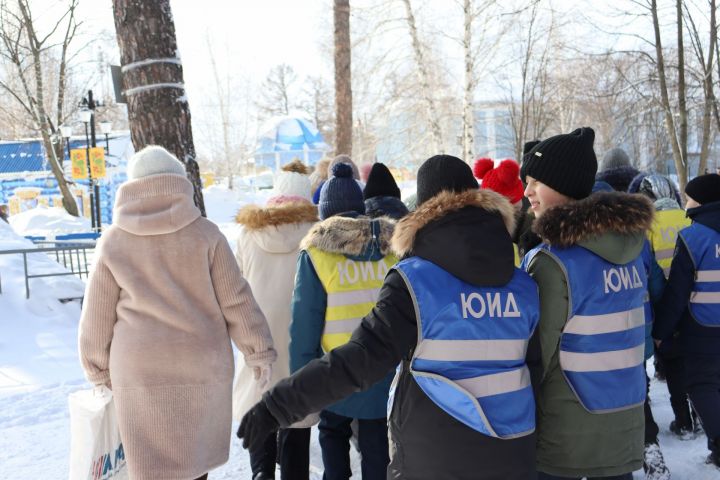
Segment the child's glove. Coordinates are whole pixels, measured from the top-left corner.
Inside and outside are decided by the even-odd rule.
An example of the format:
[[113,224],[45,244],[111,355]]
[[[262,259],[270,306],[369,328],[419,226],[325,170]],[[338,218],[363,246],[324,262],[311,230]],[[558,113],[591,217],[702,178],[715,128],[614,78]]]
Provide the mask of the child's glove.
[[257,451],[269,436],[276,432],[279,428],[279,424],[262,401],[260,401],[245,414],[242,419],[236,435],[243,440],[242,444],[243,448],[253,451]]

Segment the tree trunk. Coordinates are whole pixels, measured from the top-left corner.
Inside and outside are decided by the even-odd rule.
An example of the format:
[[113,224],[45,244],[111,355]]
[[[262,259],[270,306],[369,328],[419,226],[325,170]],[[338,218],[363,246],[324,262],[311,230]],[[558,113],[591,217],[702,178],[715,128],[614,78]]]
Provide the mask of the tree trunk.
[[148,145],[159,145],[176,155],[179,160],[185,164],[189,179],[194,187],[194,201],[205,217],[205,211],[201,182],[192,135],[190,111],[184,87],[182,64],[179,57],[172,14],[169,0],[144,1],[140,0],[112,0],[117,38],[120,49],[123,77],[122,82],[127,101],[131,137],[136,151]]
[[657,0],[651,0],[651,4],[650,8],[653,22],[655,41],[657,71],[660,86],[661,102],[664,114],[666,130],[668,134],[673,155],[674,162],[677,172],[678,180],[681,192],[683,192],[687,183],[687,169],[682,156],[671,108],[667,85],[659,22],[657,4]]
[[473,18],[472,5],[472,0],[464,0],[464,31],[463,44],[465,63],[465,87],[463,109],[463,159],[470,164],[473,160],[474,154],[473,150],[474,130],[473,99],[474,95],[474,61],[472,49],[472,22]]
[[[686,92],[683,29],[683,19],[682,8],[683,0],[676,0],[678,60],[678,86],[679,130],[679,146],[682,163],[685,168],[685,180],[687,180],[689,174],[688,151],[688,116]],[[681,185],[683,192],[685,185]]]
[[351,72],[350,10],[349,0],[334,0],[334,53],[335,87],[336,136],[335,149],[336,154],[345,154],[352,155],[352,145],[353,109],[352,101]]
[[444,148],[442,134],[438,115],[430,85],[429,77],[421,43],[419,37],[412,8],[409,0],[403,0],[407,15],[407,19],[409,30],[411,36],[412,46],[417,65],[417,70],[428,114],[428,120],[433,142],[433,150],[438,154],[444,152]]
[[711,132],[712,108],[716,106],[716,101],[713,82],[714,54],[716,47],[717,37],[716,4],[716,0],[710,0],[709,3],[711,9],[710,18],[710,39],[707,59],[707,63],[702,57],[699,59],[702,64],[704,72],[703,85],[705,101],[703,108],[703,123],[702,128],[703,136],[698,169],[698,173],[702,174],[707,166],[711,140]]
[[[35,33],[34,27],[27,4],[23,2],[17,2],[23,18],[30,48],[33,56],[35,78],[35,95],[36,101],[30,104],[35,108],[33,113],[40,131],[48,163],[57,182],[59,190],[62,196],[62,203],[67,212],[73,216],[79,216],[78,206],[70,191],[62,170],[57,160],[55,152],[50,136],[49,118],[45,109],[44,90],[44,79],[41,66],[41,53]],[[29,87],[21,74],[21,78],[29,99],[33,98],[29,91]]]

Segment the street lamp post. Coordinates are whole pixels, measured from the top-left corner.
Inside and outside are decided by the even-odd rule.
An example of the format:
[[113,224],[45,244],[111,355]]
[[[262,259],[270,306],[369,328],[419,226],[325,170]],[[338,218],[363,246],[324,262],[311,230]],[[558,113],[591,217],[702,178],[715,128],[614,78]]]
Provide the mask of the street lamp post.
[[111,132],[112,127],[112,123],[109,121],[101,121],[100,124],[101,134],[102,132],[105,136],[106,144],[105,148],[106,154],[109,154],[109,135]]
[[86,142],[86,162],[89,185],[89,196],[91,219],[91,225],[93,232],[97,232],[99,229],[96,220],[95,195],[94,181],[91,170],[90,153],[90,142],[88,126],[92,119],[93,113],[89,108],[85,108],[79,111],[80,120],[84,123]]
[[[72,135],[72,127],[68,125],[62,124],[59,128],[62,137],[64,138],[67,150],[68,158],[70,158],[71,153],[70,142],[70,138]],[[60,164],[62,168],[64,158],[60,158]]]
[[[91,195],[91,210],[94,214],[93,229],[99,233],[101,229],[101,218],[100,195],[98,182],[93,179],[91,173],[89,150],[90,146],[96,147],[95,108],[103,105],[93,99],[93,92],[89,89],[87,97],[82,100],[81,105],[83,108],[80,115],[84,115],[83,122],[85,123],[87,146],[87,154],[88,174],[90,183]],[[90,130],[88,138],[88,123]],[[86,115],[82,112],[88,112]],[[107,141],[107,133],[106,135],[106,143]]]

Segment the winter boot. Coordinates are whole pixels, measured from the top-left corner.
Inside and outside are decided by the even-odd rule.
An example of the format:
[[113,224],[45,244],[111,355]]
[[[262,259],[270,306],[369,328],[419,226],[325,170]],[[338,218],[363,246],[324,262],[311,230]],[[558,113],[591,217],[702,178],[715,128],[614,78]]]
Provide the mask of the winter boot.
[[658,443],[649,443],[645,445],[644,452],[644,457],[643,468],[645,472],[645,480],[670,480],[671,476],[669,471],[665,463],[664,458]]
[[693,422],[689,406],[685,403],[682,408],[674,408],[675,418],[671,423],[669,427],[670,431],[676,436],[683,440],[689,440],[694,438],[693,427]]
[[709,447],[711,451],[710,455],[706,458],[706,464],[710,464],[720,468],[720,439],[715,439],[715,441],[711,443],[709,441]]
[[263,472],[258,472],[253,478],[253,480],[274,480],[275,476],[274,475]]
[[682,440],[692,440],[695,436],[692,424],[687,424],[680,421],[676,419],[671,422],[669,429],[674,435],[678,437]]

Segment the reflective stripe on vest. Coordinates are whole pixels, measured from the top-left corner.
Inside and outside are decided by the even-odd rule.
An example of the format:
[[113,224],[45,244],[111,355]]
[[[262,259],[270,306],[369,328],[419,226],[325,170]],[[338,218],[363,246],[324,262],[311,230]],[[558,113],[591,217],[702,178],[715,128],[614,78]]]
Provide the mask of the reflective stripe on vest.
[[386,274],[397,261],[391,254],[378,261],[362,261],[349,259],[343,254],[331,253],[311,247],[306,250],[327,295],[327,303],[325,315],[325,323],[321,343],[323,351],[327,352],[348,342],[352,333],[360,324],[362,320],[373,308]]
[[591,413],[606,413],[624,410],[643,404],[646,394],[644,358],[646,323],[650,318],[646,313],[647,297],[647,273],[640,257],[624,265],[612,264],[582,247],[574,246],[565,249],[552,247],[542,244],[527,255],[524,264],[529,265],[535,254],[546,254],[559,265],[567,281],[569,304],[568,319],[561,335],[559,356],[560,366],[571,389],[583,407]]
[[433,402],[454,418],[484,435],[505,439],[520,437],[533,433],[535,426],[535,404],[525,359],[529,339],[539,320],[539,302],[536,283],[526,274],[517,268],[511,281],[503,287],[476,287],[460,280],[433,263],[418,257],[411,257],[400,262],[394,267],[402,276],[409,290],[415,306],[418,328],[418,341],[410,365],[410,372],[418,385]]
[[720,233],[699,223],[695,223],[680,232],[680,236],[685,244],[695,267],[696,276],[689,302],[689,309],[692,316],[699,324],[709,327],[720,327]]
[[667,279],[669,275],[670,267],[674,254],[678,233],[683,229],[690,225],[690,219],[687,219],[685,210],[675,209],[673,210],[665,210],[656,212],[652,228],[649,233],[649,236],[656,259]]

